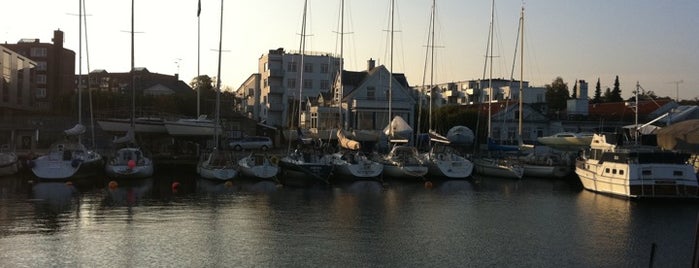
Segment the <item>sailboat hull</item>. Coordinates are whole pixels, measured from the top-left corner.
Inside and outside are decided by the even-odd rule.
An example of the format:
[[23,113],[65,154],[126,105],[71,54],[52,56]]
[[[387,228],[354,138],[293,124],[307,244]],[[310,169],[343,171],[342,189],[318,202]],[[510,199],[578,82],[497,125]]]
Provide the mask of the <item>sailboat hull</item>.
[[483,158],[479,158],[474,160],[474,166],[476,173],[490,177],[509,178],[521,179],[524,174],[524,169],[522,166],[511,164],[512,163],[503,162],[504,160],[499,159]]
[[12,175],[18,173],[19,169],[19,163],[17,155],[15,153],[11,152],[12,153],[0,153],[0,176],[5,176]]

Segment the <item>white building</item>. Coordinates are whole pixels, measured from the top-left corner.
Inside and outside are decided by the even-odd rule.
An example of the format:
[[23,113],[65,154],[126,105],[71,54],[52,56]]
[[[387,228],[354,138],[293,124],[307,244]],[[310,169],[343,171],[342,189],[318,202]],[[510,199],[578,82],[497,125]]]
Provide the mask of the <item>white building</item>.
[[[340,65],[340,58],[329,53],[305,52],[303,56],[297,52],[287,52],[282,48],[278,48],[261,56],[258,62],[258,68],[260,76],[260,87],[258,118],[268,125],[286,128],[296,125],[300,114],[299,107],[304,111],[309,99],[315,98],[321,93],[329,92]],[[300,65],[303,60],[303,66]]]

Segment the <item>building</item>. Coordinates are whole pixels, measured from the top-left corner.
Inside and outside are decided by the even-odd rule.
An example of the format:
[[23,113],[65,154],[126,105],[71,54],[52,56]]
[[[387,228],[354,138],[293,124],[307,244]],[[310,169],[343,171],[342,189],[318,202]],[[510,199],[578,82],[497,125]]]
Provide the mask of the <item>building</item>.
[[241,101],[236,104],[235,110],[246,116],[259,122],[263,122],[261,109],[262,107],[261,103],[263,103],[261,97],[260,81],[261,75],[258,73],[253,73],[248,79],[247,78],[235,92],[235,97]]
[[52,43],[43,43],[38,39],[24,39],[20,40],[15,44],[4,44],[5,47],[15,52],[36,62],[35,75],[34,106],[38,110],[42,110],[46,111],[51,109],[51,104],[59,95],[72,93],[76,89],[74,81],[75,67],[75,52],[64,48],[64,36],[63,32],[55,29]]
[[35,85],[34,81],[37,63],[30,59],[1,45],[0,46],[0,53],[2,54],[0,60],[0,70],[2,70],[2,81],[0,84],[0,112],[3,118],[12,116],[17,111],[33,111],[37,108],[34,95]]
[[282,47],[268,52],[260,57],[258,63],[260,90],[258,118],[268,125],[280,127],[290,127],[298,124],[297,120],[302,111],[307,104],[310,98],[315,98],[322,92],[330,92],[332,82],[338,72],[340,64],[340,58],[329,53],[307,52],[303,54],[296,52],[286,52]]
[[132,81],[131,72],[111,73],[100,69],[91,71],[89,74],[80,75],[76,75],[76,87],[79,78],[84,91],[87,89],[94,91],[117,93],[130,93],[132,83],[136,83],[136,90],[137,94],[156,96],[159,95],[170,95],[178,93],[189,93],[193,91],[191,87],[179,79],[179,75],[168,75],[156,73],[151,73],[147,68],[134,68],[134,81]]
[[576,98],[574,99],[568,99],[566,108],[568,117],[571,118],[584,118],[588,116],[589,112],[589,106],[588,85],[585,80],[579,80],[577,85],[575,94]]
[[[520,81],[516,80],[494,79],[490,80],[474,80],[451,82],[436,84],[433,89],[434,95],[433,107],[440,107],[446,105],[464,105],[485,102],[489,101],[491,92],[489,89],[492,82],[492,100],[496,102],[508,100],[519,100],[519,93]],[[528,81],[522,81],[522,85],[525,93],[523,103],[542,103],[546,102],[545,93],[547,89],[540,87],[530,87]],[[424,88],[420,86],[413,89],[420,92],[425,96],[430,95],[429,87]],[[429,104],[423,96],[423,104]]]

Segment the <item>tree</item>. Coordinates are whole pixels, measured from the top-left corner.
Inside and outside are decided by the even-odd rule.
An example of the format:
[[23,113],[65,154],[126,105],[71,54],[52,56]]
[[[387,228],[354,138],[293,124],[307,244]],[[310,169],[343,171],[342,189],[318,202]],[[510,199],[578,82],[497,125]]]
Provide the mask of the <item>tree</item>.
[[621,96],[621,92],[618,74],[615,79],[614,86],[614,87],[611,92],[609,102],[619,102],[623,101],[623,98]]
[[566,101],[569,95],[568,87],[561,77],[557,77],[550,85],[546,85],[546,99],[549,109],[549,111],[557,113],[566,109]]
[[571,99],[577,99],[577,87],[578,89],[577,79],[576,81],[573,88],[571,95]]
[[611,102],[611,89],[608,87],[607,87],[602,97],[603,102]]
[[601,103],[602,101],[602,94],[600,82],[600,81],[599,77],[598,80],[596,84],[595,92],[594,97],[592,101],[594,103]]

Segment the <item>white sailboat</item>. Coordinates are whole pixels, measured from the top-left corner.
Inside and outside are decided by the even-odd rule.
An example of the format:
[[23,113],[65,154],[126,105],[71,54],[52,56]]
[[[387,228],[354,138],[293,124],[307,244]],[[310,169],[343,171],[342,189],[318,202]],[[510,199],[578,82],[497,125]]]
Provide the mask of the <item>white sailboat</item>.
[[214,130],[212,134],[214,142],[214,147],[211,153],[202,156],[202,158],[197,167],[197,171],[200,176],[207,179],[212,179],[225,181],[233,179],[238,173],[235,160],[234,162],[231,155],[220,150],[219,132],[220,112],[221,70],[222,37],[223,31],[223,0],[221,0],[220,15],[220,24],[218,58],[217,85],[216,106],[216,119],[214,123]]
[[154,172],[154,165],[151,158],[139,147],[136,144],[135,133],[136,129],[135,110],[135,103],[136,81],[134,73],[135,69],[134,50],[134,1],[132,0],[131,51],[131,87],[132,91],[131,110],[131,115],[130,126],[125,136],[113,141],[116,146],[120,146],[114,154],[105,165],[105,171],[108,177],[115,179],[134,178],[144,178],[151,177]]
[[[82,124],[82,79],[78,79],[78,123],[72,128],[64,131],[64,139],[53,143],[49,149],[48,154],[40,156],[35,159],[29,161],[28,164],[35,176],[41,179],[61,179],[80,178],[97,175],[101,170],[104,164],[102,156],[94,150],[89,150],[81,143],[81,135],[85,132],[85,128]],[[79,0],[79,55],[78,60],[79,78],[82,74],[82,42],[83,0]]]
[[[305,187],[319,184],[324,185],[328,185],[330,176],[334,167],[331,156],[325,153],[319,140],[312,140],[305,138],[300,128],[301,123],[296,127],[297,133],[297,148],[293,151],[289,150],[288,154],[280,159],[279,165],[282,169],[282,176],[280,176],[280,180],[283,185],[298,187]],[[300,47],[300,66],[304,66],[304,61],[306,30],[306,14],[308,1],[306,0],[304,4],[302,23]],[[299,109],[298,120],[301,121],[301,106],[303,99],[303,88],[302,83],[298,83],[299,89]],[[298,81],[303,81],[303,68],[300,68]]]
[[[479,155],[474,158],[473,162],[476,173],[483,175],[492,177],[515,178],[522,178],[524,171],[523,167],[516,162],[516,160],[492,156],[491,153],[497,153],[489,149],[486,155]],[[490,73],[488,80],[489,93],[488,110],[488,143],[490,144],[492,139],[491,134],[491,108],[493,88],[492,81],[492,54],[494,23],[493,25],[494,15],[494,0],[492,0],[490,28],[486,57],[486,65],[489,65]],[[487,64],[489,60],[491,64]]]
[[430,24],[430,36],[427,47],[431,55],[430,75],[429,119],[428,126],[430,139],[431,149],[421,156],[425,161],[428,167],[427,178],[465,179],[470,177],[473,170],[473,163],[469,160],[459,155],[449,147],[450,142],[447,138],[440,135],[432,129],[432,108],[433,98],[434,56],[434,34],[436,7],[436,1],[433,0]]
[[239,170],[242,176],[245,177],[261,180],[277,180],[276,176],[277,176],[280,170],[278,163],[279,159],[266,153],[258,153],[254,152],[249,155],[242,158],[238,161]]
[[360,143],[345,136],[343,112],[342,109],[342,100],[344,96],[344,87],[342,78],[344,67],[344,0],[341,0],[341,15],[340,32],[340,57],[341,61],[338,76],[337,75],[339,92],[337,102],[340,122],[336,134],[340,148],[338,152],[333,154],[333,163],[335,170],[334,179],[338,181],[373,180],[379,180],[383,170],[383,165],[367,157],[361,150]]
[[392,113],[393,75],[393,59],[394,25],[395,1],[391,0],[390,5],[390,68],[388,80],[388,113],[390,121],[383,131],[390,141],[394,144],[389,153],[381,158],[380,160],[384,167],[384,176],[396,179],[411,181],[424,178],[428,171],[427,167],[419,155],[416,148],[407,144],[413,133],[413,129],[408,124],[402,117],[397,115],[394,117]]

